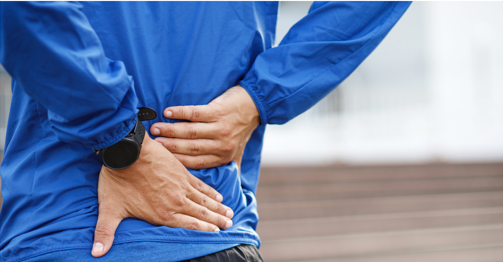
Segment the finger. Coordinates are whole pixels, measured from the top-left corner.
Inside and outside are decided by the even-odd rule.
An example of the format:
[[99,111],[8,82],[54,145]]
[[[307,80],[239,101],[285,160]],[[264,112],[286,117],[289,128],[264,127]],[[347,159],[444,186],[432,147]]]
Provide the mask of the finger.
[[191,184],[193,188],[218,202],[222,202],[223,198],[221,194],[220,194],[213,188],[209,186],[205,183],[196,177],[190,174],[188,178],[189,183]]
[[205,207],[198,204],[194,202],[189,200],[183,210],[183,213],[190,216],[217,226],[223,229],[227,229],[231,227],[233,223],[230,219],[214,212]]
[[204,231],[211,232],[216,232],[220,231],[219,227],[206,222],[184,214],[183,214],[178,213],[173,215],[172,222],[170,227],[184,228],[194,230]]
[[212,199],[206,195],[194,189],[195,190],[191,190],[190,194],[187,195],[188,198],[194,202],[216,213],[227,217],[231,219],[233,219],[232,218],[234,214],[231,208],[228,207]]
[[216,115],[212,106],[206,105],[202,105],[198,106],[181,106],[169,107],[164,110],[164,116],[168,118],[180,119],[184,119],[189,120],[195,122],[208,122],[215,121],[215,117]]
[[219,134],[217,125],[213,124],[192,122],[166,123],[160,122],[152,125],[150,129],[151,134],[155,136],[159,136],[176,138],[193,139],[205,139],[218,138]]
[[92,256],[96,257],[100,257],[104,255],[109,251],[113,244],[115,231],[122,220],[122,218],[118,217],[112,213],[103,212],[99,212],[98,219],[95,230],[94,235],[94,242],[92,250]]
[[232,160],[226,161],[224,161],[228,159],[223,159],[219,156],[215,155],[205,155],[193,156],[175,153],[172,154],[187,168],[198,170],[201,169],[212,168],[220,166],[227,163],[231,161]]
[[178,139],[159,137],[155,139],[155,140],[163,145],[167,149],[172,153],[176,153],[195,156],[200,155],[205,155],[210,154],[218,150],[218,143],[212,140],[200,139],[191,140],[185,139]]

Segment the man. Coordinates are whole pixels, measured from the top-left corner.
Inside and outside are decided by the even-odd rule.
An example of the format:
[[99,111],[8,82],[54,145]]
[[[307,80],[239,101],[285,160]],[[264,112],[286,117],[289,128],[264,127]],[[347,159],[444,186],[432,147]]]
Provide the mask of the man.
[[[149,2],[21,3],[1,3],[0,10],[0,61],[12,77],[13,97],[8,126],[4,159],[1,168],[4,203],[1,212],[0,256],[7,261],[86,261],[98,257],[105,261],[175,261],[204,257],[218,260],[222,256],[231,261],[262,261],[258,252],[260,241],[255,231],[258,220],[255,195],[259,174],[261,148],[265,125],[284,123],[308,109],[346,78],[377,46],[410,5],[403,2],[345,2],[313,3],[308,15],[293,27],[278,47],[272,48],[278,4],[271,2]],[[155,119],[146,121],[153,114],[138,112],[140,107],[150,107],[159,113]],[[143,125],[159,143],[143,132]],[[209,106],[183,107],[189,105],[205,105]]]

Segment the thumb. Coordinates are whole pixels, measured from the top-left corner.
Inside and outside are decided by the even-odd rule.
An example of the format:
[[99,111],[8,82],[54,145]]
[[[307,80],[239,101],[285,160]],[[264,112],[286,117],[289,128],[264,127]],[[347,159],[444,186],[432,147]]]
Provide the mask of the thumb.
[[122,220],[122,218],[117,216],[112,213],[100,212],[98,216],[98,220],[96,226],[94,236],[94,242],[92,250],[92,256],[96,257],[100,257],[104,255],[109,251],[113,244],[115,231]]

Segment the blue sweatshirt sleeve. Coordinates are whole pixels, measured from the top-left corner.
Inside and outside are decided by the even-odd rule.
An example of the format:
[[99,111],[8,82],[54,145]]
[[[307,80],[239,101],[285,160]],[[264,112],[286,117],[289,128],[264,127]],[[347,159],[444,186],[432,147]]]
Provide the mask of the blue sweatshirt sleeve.
[[133,86],[132,78],[127,74],[124,64],[119,61],[113,61],[106,58],[99,39],[81,9],[81,4],[65,2],[2,2],[0,6],[0,62],[22,90],[48,110],[48,118],[55,133],[59,140],[69,143],[82,144],[94,149],[101,149],[116,143],[130,132],[136,122],[137,106],[138,101]]
[[409,6],[411,2],[314,2],[307,16],[293,26],[279,45],[260,54],[256,59],[251,69],[240,83],[249,93],[253,99],[259,111],[262,124],[283,124],[308,109],[324,97],[352,73],[377,46],[397,22]]

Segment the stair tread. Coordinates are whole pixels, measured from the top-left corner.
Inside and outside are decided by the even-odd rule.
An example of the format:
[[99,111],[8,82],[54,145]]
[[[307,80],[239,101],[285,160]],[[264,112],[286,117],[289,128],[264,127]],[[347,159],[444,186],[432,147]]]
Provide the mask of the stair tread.
[[503,224],[450,228],[397,231],[343,235],[314,237],[291,238],[287,239],[264,240],[261,249],[261,253],[266,261],[289,260],[310,259],[319,258],[353,256],[364,254],[369,254],[391,252],[410,252],[441,247],[453,247],[463,245],[480,245],[498,243],[503,243]]
[[503,242],[494,244],[475,246],[463,246],[451,248],[430,249],[411,252],[396,253],[396,252],[380,254],[372,254],[342,257],[336,257],[316,259],[300,260],[287,260],[290,262],[331,262],[335,261],[340,262],[405,262],[444,261],[469,262],[499,262],[503,261]]
[[357,166],[263,168],[257,192],[258,209],[260,220],[257,230],[262,240],[261,253],[266,261],[323,262],[327,261],[350,262],[417,262],[421,261],[444,262],[503,262],[503,163],[483,163],[479,164],[436,164],[401,166]]
[[503,223],[503,207],[495,207],[493,208],[482,208],[450,210],[428,211],[400,213],[345,216],[299,219],[274,220],[259,222],[257,230],[262,240],[304,236],[320,236],[338,234],[387,231],[427,228],[453,227],[486,224]]
[[395,213],[421,211],[428,211],[450,209],[479,208],[484,207],[499,207],[503,206],[503,192],[499,191],[493,192],[482,192],[426,195],[416,195],[396,197],[382,197],[343,199],[308,201],[295,201],[267,203],[258,202],[258,209],[261,221],[285,219],[290,219],[352,215]]

